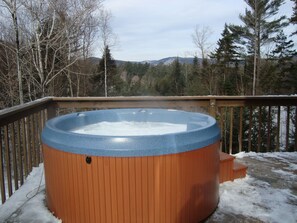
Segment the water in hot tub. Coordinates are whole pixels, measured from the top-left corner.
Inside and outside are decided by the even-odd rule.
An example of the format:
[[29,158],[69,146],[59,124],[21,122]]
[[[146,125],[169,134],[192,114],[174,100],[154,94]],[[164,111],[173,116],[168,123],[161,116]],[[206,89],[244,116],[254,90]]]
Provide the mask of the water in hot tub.
[[161,135],[165,134],[183,132],[187,130],[187,124],[178,124],[162,122],[146,122],[124,121],[120,122],[101,122],[89,125],[84,126],[74,130],[72,132],[83,134],[95,135],[114,136],[131,136],[152,135]]

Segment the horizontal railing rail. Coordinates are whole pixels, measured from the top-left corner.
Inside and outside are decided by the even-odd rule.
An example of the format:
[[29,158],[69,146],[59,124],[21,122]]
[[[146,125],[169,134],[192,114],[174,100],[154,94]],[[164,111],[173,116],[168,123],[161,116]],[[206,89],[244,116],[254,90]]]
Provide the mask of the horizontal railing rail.
[[181,97],[173,96],[171,97],[86,97],[68,98],[48,97],[22,105],[0,111],[0,187],[2,204],[9,197],[23,184],[25,179],[32,169],[32,167],[37,166],[42,160],[42,152],[40,135],[46,120],[55,116],[78,111],[84,111],[98,109],[125,108],[166,108],[208,113],[216,118],[221,130],[221,150],[230,154],[245,151],[265,152],[278,151],[297,151],[297,96],[192,96],[183,96]]

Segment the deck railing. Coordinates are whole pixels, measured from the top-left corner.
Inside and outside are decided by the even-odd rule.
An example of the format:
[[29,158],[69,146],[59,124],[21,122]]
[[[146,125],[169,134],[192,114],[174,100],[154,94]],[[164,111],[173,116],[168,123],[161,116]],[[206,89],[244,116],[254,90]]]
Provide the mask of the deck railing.
[[22,105],[0,111],[0,187],[2,204],[9,197],[24,183],[24,180],[31,171],[33,167],[42,162],[42,155],[40,134],[46,121],[55,116],[76,111],[83,111],[97,109],[124,108],[166,108],[208,113],[216,118],[221,128],[221,150],[230,154],[245,151],[265,152],[278,151],[297,151],[297,96],[258,96],[254,97],[232,96],[206,96],[188,97],[117,97],[99,98],[95,97],[81,98],[61,98],[49,97]]

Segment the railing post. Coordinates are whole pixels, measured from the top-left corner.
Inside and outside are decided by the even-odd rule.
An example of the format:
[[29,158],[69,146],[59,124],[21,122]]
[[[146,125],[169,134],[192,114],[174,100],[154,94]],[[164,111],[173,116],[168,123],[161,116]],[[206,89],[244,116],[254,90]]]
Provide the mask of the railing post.
[[6,201],[5,183],[4,166],[4,151],[2,146],[2,142],[1,127],[0,129],[0,188],[2,204]]
[[294,150],[297,151],[297,105],[295,108],[295,135],[294,146]]
[[230,123],[229,138],[229,154],[232,154],[233,140],[233,107],[230,107]]
[[210,99],[209,106],[209,114],[215,118],[216,118],[216,99]]
[[50,102],[47,107],[47,120],[51,119],[52,118],[56,117],[57,113],[57,107],[56,103],[52,102]]

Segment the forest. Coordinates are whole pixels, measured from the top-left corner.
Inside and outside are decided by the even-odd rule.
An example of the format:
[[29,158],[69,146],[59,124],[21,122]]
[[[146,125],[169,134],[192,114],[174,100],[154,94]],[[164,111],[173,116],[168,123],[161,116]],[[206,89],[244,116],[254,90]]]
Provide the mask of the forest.
[[[178,57],[170,64],[160,64],[156,65],[138,62],[117,62],[112,55],[112,50],[114,45],[112,28],[110,24],[111,13],[105,9],[102,0],[49,0],[45,1],[29,0],[1,0],[0,15],[0,109],[20,104],[47,96],[67,96],[71,97],[94,96],[135,96],[142,95],[161,96],[204,95],[262,95],[297,94],[297,56],[294,41],[297,32],[289,33],[284,32],[287,26],[297,24],[297,0],[291,1],[295,4],[291,15],[279,15],[279,9],[285,0],[244,0],[246,7],[245,13],[238,15],[242,24],[226,24],[222,29],[220,38],[211,52],[207,52],[208,29],[196,27],[192,35],[193,43],[201,57],[193,56],[193,63],[182,63]],[[96,46],[102,49],[101,59],[97,60],[91,54],[98,37],[101,44]]]

